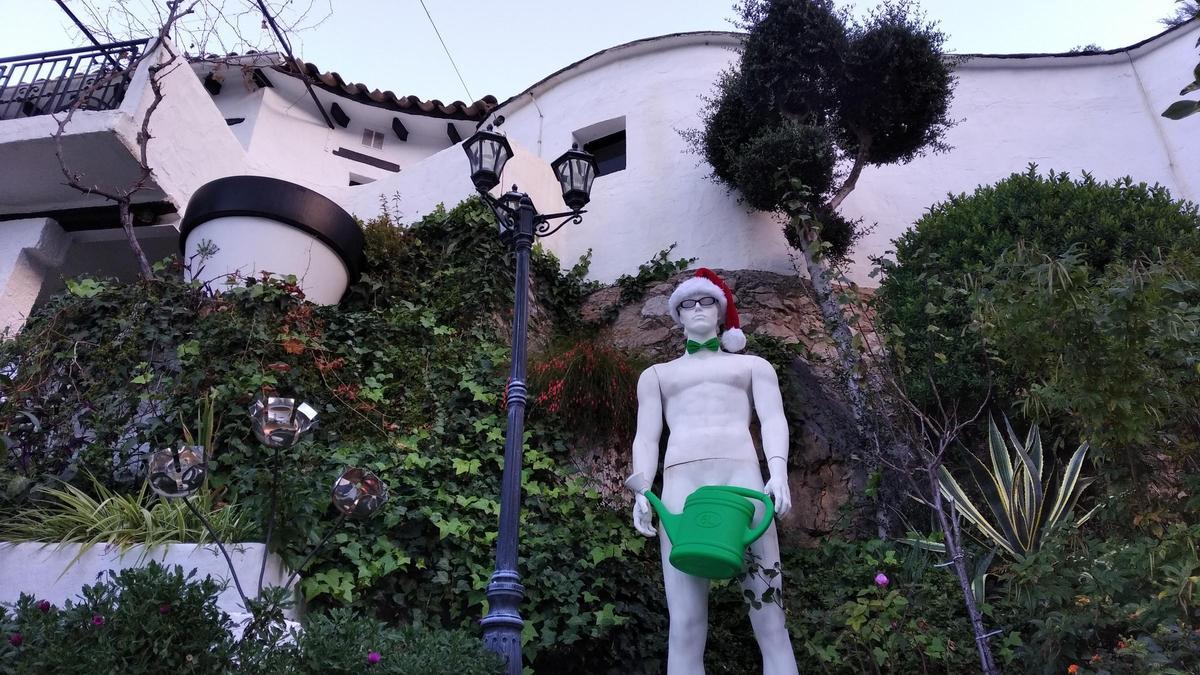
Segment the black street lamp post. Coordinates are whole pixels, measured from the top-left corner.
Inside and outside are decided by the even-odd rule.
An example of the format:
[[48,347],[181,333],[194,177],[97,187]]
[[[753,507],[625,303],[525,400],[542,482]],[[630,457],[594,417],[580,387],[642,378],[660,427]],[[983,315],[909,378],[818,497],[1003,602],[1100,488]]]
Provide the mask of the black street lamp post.
[[[515,301],[513,327],[511,375],[506,394],[507,414],[499,525],[496,554],[496,567],[486,591],[490,609],[482,622],[485,646],[506,659],[508,675],[520,675],[522,671],[521,640],[523,622],[519,611],[524,592],[517,569],[524,417],[527,395],[525,378],[528,307],[529,263],[533,238],[549,236],[569,222],[580,223],[596,171],[595,160],[591,155],[573,148],[551,164],[562,188],[564,201],[572,211],[539,215],[531,199],[515,187],[497,200],[488,192],[500,183],[501,170],[513,153],[505,137],[489,128],[478,132],[462,144],[471,164],[471,179],[481,196],[493,210],[499,222],[500,236],[514,247],[516,255]],[[550,221],[562,218],[556,225]]]

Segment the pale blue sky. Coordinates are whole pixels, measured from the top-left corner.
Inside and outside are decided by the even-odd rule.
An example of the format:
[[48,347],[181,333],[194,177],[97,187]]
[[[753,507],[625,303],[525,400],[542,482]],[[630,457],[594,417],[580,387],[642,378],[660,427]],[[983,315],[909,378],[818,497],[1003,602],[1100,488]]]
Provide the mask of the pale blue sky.
[[[732,0],[611,0],[587,2],[552,0],[424,0],[475,99],[489,93],[503,100],[556,70],[600,50],[637,39],[676,32],[731,29]],[[331,3],[334,14],[323,24],[293,38],[300,57],[372,87],[443,100],[468,99],[418,0],[315,0],[318,12]],[[921,4],[931,19],[937,20],[948,35],[948,50],[961,53],[1059,52],[1092,42],[1106,49],[1127,46],[1164,30],[1157,20],[1172,13],[1173,0],[924,0]],[[0,57],[82,45],[53,0],[0,0]],[[262,38],[256,17],[248,17],[243,32]],[[253,4],[253,0],[222,0],[227,8],[238,9]],[[863,9],[875,4],[870,0],[856,0],[850,4]],[[81,0],[70,0],[67,5],[78,8]]]

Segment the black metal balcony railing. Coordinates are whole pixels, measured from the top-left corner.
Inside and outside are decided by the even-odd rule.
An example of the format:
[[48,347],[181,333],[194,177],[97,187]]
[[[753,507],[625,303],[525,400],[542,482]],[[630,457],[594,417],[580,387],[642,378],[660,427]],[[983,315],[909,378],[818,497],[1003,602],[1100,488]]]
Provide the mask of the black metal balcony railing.
[[82,96],[81,110],[109,110],[120,106],[133,73],[129,66],[146,49],[147,39],[104,45],[0,58],[0,120],[50,114],[67,110]]

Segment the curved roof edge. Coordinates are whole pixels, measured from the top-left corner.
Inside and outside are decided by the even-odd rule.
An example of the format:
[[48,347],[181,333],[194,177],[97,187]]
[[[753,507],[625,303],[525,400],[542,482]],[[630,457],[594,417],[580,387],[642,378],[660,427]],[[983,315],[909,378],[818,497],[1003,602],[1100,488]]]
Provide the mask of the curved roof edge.
[[739,45],[744,33],[729,31],[698,31],[675,33],[636,40],[605,49],[572,63],[554,72],[531,85],[519,93],[508,98],[492,108],[480,126],[507,106],[539,89],[544,89],[561,81],[618,60],[656,51],[696,44],[716,43],[731,47]]
[[[732,31],[697,31],[676,33],[636,40],[605,49],[572,63],[554,72],[491,108],[477,125],[481,126],[508,106],[538,90],[543,90],[564,80],[621,59],[656,51],[698,44],[718,43],[735,48],[742,40],[744,33]],[[964,60],[962,65],[976,59],[1016,61],[1050,58],[1069,58],[1073,59],[1123,55],[1137,51],[1149,51],[1148,47],[1170,34],[1177,33],[1181,36],[1200,23],[1199,17],[1172,27],[1129,46],[1114,49],[1090,52],[1028,53],[1002,54],[972,53],[948,55]]]

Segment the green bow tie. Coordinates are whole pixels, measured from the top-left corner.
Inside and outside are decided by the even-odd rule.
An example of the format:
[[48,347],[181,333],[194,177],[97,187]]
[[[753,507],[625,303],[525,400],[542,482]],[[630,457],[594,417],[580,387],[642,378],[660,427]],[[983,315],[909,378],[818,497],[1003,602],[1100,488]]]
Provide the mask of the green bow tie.
[[688,354],[691,354],[702,349],[707,349],[715,352],[719,351],[719,339],[716,336],[702,343],[688,339],[686,343],[686,350]]

